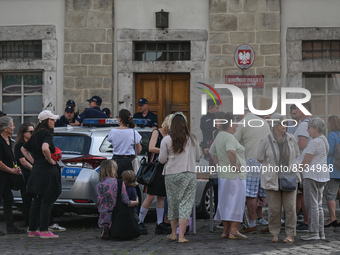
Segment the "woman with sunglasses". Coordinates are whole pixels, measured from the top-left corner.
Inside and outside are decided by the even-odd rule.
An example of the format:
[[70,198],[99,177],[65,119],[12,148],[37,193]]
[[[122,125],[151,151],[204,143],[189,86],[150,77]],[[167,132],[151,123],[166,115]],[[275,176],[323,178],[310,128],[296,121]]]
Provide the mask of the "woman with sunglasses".
[[15,147],[14,151],[15,155],[15,159],[17,163],[17,165],[21,168],[23,177],[24,177],[25,183],[21,190],[21,195],[23,203],[23,208],[22,212],[25,220],[25,226],[29,226],[29,213],[31,202],[31,196],[29,196],[26,192],[26,186],[32,169],[32,165],[24,156],[21,151],[21,147],[30,139],[34,130],[34,125],[30,123],[23,123],[19,128],[15,142]]

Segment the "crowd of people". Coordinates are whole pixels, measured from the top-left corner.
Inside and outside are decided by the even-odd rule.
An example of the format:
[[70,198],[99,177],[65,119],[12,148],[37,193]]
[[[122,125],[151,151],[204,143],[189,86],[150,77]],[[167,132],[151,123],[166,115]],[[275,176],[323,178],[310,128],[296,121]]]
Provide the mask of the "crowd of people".
[[[133,115],[126,109],[120,110],[118,116],[118,127],[112,129],[107,139],[112,145],[113,159],[103,161],[100,167],[98,184],[96,187],[99,217],[98,224],[101,230],[101,239],[109,239],[113,212],[115,208],[117,196],[122,196],[122,201],[128,205],[142,235],[148,233],[144,221],[152,201],[157,197],[157,218],[155,234],[167,234],[167,239],[184,243],[189,241],[185,236],[188,223],[192,213],[196,191],[196,164],[202,153],[211,166],[225,166],[232,170],[218,172],[211,181],[214,185],[216,210],[215,221],[221,221],[222,238],[237,239],[247,239],[246,233],[257,231],[257,224],[269,225],[263,232],[267,231],[272,235],[271,242],[278,242],[283,220],[286,236],[282,242],[293,243],[297,231],[309,231],[300,239],[305,240],[325,239],[324,228],[340,226],[335,215],[336,201],[340,184],[340,171],[333,164],[336,153],[336,144],[340,144],[340,118],[332,115],[328,120],[328,140],[324,135],[327,129],[323,119],[306,115],[295,104],[290,107],[291,118],[297,123],[296,127],[282,115],[275,113],[268,117],[273,120],[270,125],[265,124],[260,127],[252,127],[247,124],[251,120],[259,120],[264,117],[254,115],[246,107],[243,115],[235,116],[231,113],[219,112],[219,104],[208,99],[208,113],[201,118],[201,128],[204,142],[199,143],[196,137],[190,133],[186,116],[180,112],[168,115],[158,130],[158,116],[149,111],[147,99],[142,98],[137,101],[140,112]],[[1,112],[0,127],[0,196],[3,200],[7,234],[27,232],[15,226],[12,215],[13,197],[9,180],[11,175],[22,175],[25,182],[21,191],[23,202],[23,209],[29,237],[58,238],[51,230],[64,231],[66,230],[54,223],[51,211],[53,204],[61,193],[60,169],[57,163],[57,149],[53,144],[53,131],[55,126],[82,125],[84,118],[108,118],[111,113],[109,109],[100,111],[102,99],[96,95],[87,100],[91,106],[79,115],[75,113],[75,102],[71,99],[67,103],[64,116],[57,120],[59,116],[47,110],[41,112],[38,116],[39,123],[37,127],[30,123],[23,123],[19,128],[13,154],[11,138],[15,128],[12,119]],[[135,125],[133,118],[143,118],[148,120],[148,125],[156,130],[152,132],[148,150],[149,163],[158,159],[159,163],[153,182],[145,186],[146,198],[141,205],[138,215],[137,206],[140,202],[136,190],[136,178],[132,162],[141,151],[141,135],[134,129]],[[326,197],[330,217],[325,225],[322,202],[324,192]],[[244,218],[246,206],[250,225],[241,231],[239,226]],[[268,222],[263,218],[262,209],[268,202]],[[304,222],[297,226],[297,214],[303,212]],[[123,179],[122,192],[118,195],[118,179]],[[215,119],[227,120],[222,124],[213,125]],[[304,107],[311,112],[311,103],[304,103]]]
[[[305,115],[295,104],[290,107],[290,119],[295,121],[286,121],[287,117],[276,113],[266,117],[271,119],[270,124],[259,127],[250,127],[247,123],[251,120],[265,118],[261,116],[255,116],[246,107],[244,116],[234,116],[230,113],[222,113],[217,110],[213,115],[209,110],[219,106],[208,99],[208,114],[201,119],[201,127],[203,135],[203,152],[214,160],[209,165],[231,166],[236,171],[218,172],[218,194],[224,194],[222,199],[219,195],[215,220],[221,220],[223,227],[222,237],[242,239],[248,238],[243,234],[257,231],[257,225],[264,220],[257,200],[266,198],[268,203],[268,228],[262,229],[261,232],[269,232],[272,236],[271,242],[278,242],[282,226],[284,226],[286,236],[282,241],[286,243],[293,243],[297,231],[307,231],[306,235],[301,236],[301,240],[312,240],[325,239],[324,228],[339,226],[335,212],[336,205],[335,201],[339,192],[339,170],[333,164],[336,152],[335,146],[340,143],[340,119],[337,115],[328,118],[328,140],[324,135],[326,128],[325,122],[321,118]],[[238,224],[243,221],[245,200],[248,210],[249,226],[238,233]],[[324,213],[322,202],[324,192],[326,197],[330,219],[324,224]],[[297,215],[303,211],[304,222],[297,226]],[[213,119],[220,119],[227,120],[227,124],[217,124],[213,127]],[[210,127],[211,136],[207,140],[203,127]],[[302,104],[307,110],[311,112],[311,103]],[[210,147],[209,153],[205,147]],[[235,124],[229,125],[232,120]],[[256,223],[256,213],[258,218]]]

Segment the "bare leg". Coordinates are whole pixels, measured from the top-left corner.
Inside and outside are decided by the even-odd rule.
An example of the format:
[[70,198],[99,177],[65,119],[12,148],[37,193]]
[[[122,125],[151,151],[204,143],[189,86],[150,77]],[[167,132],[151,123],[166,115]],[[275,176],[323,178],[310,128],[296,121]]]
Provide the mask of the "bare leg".
[[176,220],[170,220],[171,227],[172,231],[171,236],[177,236],[177,229],[178,219],[174,219]]
[[239,222],[232,222],[234,221],[230,222],[230,232],[236,234],[240,232],[238,230]]
[[329,212],[329,218],[330,218],[328,222],[327,221],[326,225],[336,220],[336,212],[335,214],[336,208],[336,202],[331,200],[332,201],[327,201],[327,204]]
[[247,202],[247,206],[248,210],[249,220],[255,220],[256,222],[256,218],[257,202],[257,198],[249,197],[246,198]]
[[[186,219],[180,218],[179,221],[179,238],[184,238],[184,234],[186,229],[187,223],[188,225],[188,220]],[[177,224],[176,226],[176,231],[177,229]]]
[[257,214],[257,216],[259,219],[263,217],[262,208],[261,206],[257,206],[256,212]]
[[223,233],[227,234],[227,236],[230,230],[230,222],[226,221],[222,221],[223,227]]

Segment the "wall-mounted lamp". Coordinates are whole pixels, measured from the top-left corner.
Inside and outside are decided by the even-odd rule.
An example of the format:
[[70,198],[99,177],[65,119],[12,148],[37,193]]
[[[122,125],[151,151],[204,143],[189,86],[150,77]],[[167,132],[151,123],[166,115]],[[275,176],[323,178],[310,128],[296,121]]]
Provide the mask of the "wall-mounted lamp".
[[162,29],[170,27],[169,26],[169,12],[164,12],[162,8],[160,12],[156,12],[155,15],[156,13],[156,28],[162,28]]

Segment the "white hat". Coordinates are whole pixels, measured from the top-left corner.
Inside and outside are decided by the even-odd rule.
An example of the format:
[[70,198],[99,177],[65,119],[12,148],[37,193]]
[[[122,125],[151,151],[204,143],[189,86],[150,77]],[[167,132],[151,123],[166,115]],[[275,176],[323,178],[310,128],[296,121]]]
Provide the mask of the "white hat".
[[42,111],[40,114],[39,112],[38,118],[39,122],[41,122],[46,119],[53,119],[55,120],[59,118],[59,115],[54,115],[51,111],[47,110]]

